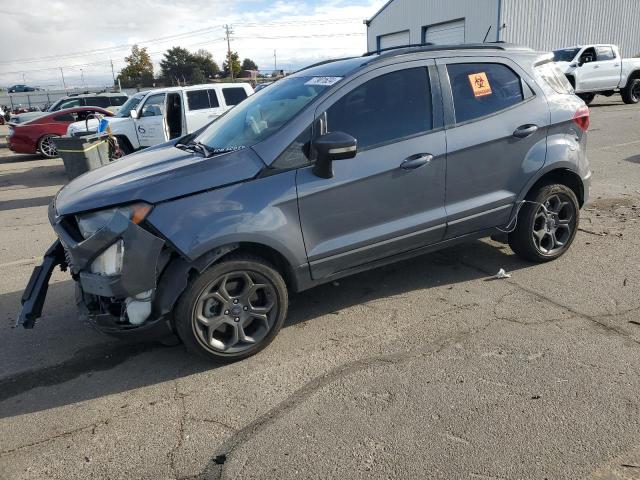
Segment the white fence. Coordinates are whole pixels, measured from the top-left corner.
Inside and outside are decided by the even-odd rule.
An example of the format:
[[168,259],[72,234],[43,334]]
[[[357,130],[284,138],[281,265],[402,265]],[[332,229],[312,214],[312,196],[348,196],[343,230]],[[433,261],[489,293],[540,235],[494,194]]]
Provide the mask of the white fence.
[[[25,108],[35,107],[42,108],[49,105],[62,98],[70,94],[89,93],[95,93],[103,91],[111,91],[111,87],[105,87],[103,88],[80,89],[54,90],[44,90],[29,92],[10,93],[4,92],[0,92],[0,106],[6,106],[12,109],[21,106]],[[136,89],[123,89],[123,91],[129,95],[136,92]]]

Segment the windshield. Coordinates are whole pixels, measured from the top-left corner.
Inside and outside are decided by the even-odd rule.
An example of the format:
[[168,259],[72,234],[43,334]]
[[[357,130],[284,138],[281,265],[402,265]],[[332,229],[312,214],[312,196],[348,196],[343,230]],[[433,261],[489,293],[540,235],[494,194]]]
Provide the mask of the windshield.
[[219,118],[206,128],[195,140],[207,146],[213,153],[240,149],[252,146],[272,135],[319,95],[332,85],[339,81],[342,77],[290,77],[278,81],[269,88],[263,90],[251,96]]
[[58,110],[61,108],[59,108],[62,102],[66,100],[65,98],[64,98],[57,101],[49,107],[46,111],[49,112],[53,112]]
[[553,52],[555,62],[571,62],[576,56],[580,49],[578,48],[572,48],[559,50]]
[[140,95],[136,95],[128,99],[120,108],[114,117],[126,118],[124,117],[130,117],[131,110],[134,110],[141,101],[145,96],[145,93]]

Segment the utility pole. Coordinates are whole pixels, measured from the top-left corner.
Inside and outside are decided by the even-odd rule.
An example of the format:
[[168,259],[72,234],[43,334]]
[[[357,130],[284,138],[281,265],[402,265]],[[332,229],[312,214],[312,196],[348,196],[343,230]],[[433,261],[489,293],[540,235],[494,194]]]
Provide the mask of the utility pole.
[[62,67],[60,67],[60,70],[62,78],[63,87],[66,93],[67,89],[67,88],[64,76]]
[[232,54],[230,46],[230,36],[233,32],[232,28],[228,25],[225,25],[226,38],[228,47],[228,59],[227,57],[228,67],[230,72],[231,80],[234,81],[234,75],[232,61]]
[[274,49],[274,71],[278,72],[277,71],[277,56],[276,49]]
[[114,67],[112,59],[110,59],[111,68],[112,72],[113,86],[115,86],[115,78]]
[[26,84],[25,73],[22,73],[23,83],[24,84]]
[[80,69],[81,73],[81,82],[83,86],[83,87],[86,91],[86,87],[84,77],[84,73],[82,68]]

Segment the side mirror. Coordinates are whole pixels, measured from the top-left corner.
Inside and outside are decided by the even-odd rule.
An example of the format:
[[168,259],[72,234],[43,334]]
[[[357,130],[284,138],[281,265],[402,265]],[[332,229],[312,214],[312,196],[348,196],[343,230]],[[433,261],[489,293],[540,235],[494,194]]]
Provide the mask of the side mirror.
[[348,159],[355,157],[357,152],[357,140],[352,136],[342,132],[332,132],[321,136],[312,143],[317,152],[317,158],[312,172],[319,177],[328,179],[333,177],[332,161]]
[[574,68],[578,68],[576,67],[581,66],[581,64],[575,61],[574,61],[570,63],[569,67]]
[[130,111],[130,115],[133,120],[138,119],[138,114],[137,110],[133,109]]

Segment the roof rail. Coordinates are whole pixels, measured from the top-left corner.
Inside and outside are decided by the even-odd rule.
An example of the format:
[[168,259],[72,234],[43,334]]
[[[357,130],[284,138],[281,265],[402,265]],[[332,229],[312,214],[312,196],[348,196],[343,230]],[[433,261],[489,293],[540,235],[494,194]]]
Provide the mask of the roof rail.
[[344,58],[330,59],[322,61],[306,66],[295,71],[294,73],[296,73],[315,67],[343,60],[348,60],[356,57],[342,57]]
[[362,56],[368,56],[384,54],[397,54],[418,52],[425,51],[456,50],[479,49],[494,49],[506,50],[512,48],[523,48],[502,42],[486,42],[484,43],[452,44],[453,45],[437,45],[430,43],[404,45],[375,50],[366,53]]

